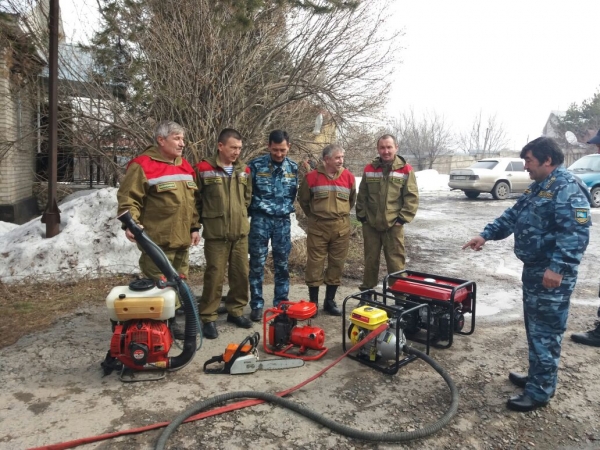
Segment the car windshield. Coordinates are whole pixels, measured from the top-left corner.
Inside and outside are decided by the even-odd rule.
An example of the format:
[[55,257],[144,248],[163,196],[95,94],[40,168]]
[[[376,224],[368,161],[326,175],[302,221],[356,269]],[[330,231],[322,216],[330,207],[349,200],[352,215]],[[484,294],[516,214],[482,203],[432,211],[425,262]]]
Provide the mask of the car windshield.
[[475,169],[493,169],[498,163],[498,161],[477,161],[477,162],[473,164],[468,168]]
[[571,165],[568,169],[572,171],[587,171],[600,172],[600,157],[588,155],[578,160]]

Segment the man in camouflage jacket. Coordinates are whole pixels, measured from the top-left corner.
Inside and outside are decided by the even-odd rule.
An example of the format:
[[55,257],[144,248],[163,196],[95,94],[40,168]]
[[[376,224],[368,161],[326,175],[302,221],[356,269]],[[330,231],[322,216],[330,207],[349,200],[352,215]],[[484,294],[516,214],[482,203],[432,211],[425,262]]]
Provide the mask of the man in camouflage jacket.
[[277,306],[280,301],[288,300],[289,286],[288,258],[291,250],[291,229],[290,214],[295,212],[294,203],[298,185],[298,165],[287,157],[289,149],[289,136],[285,131],[275,130],[270,133],[268,145],[269,154],[256,158],[248,164],[251,173],[252,187],[252,199],[249,209],[251,219],[249,239],[250,267],[249,281],[250,285],[250,293],[251,319],[256,322],[261,320],[264,303],[263,291],[264,269],[270,240],[272,251],[274,270],[274,288],[273,305]]
[[556,141],[547,137],[540,137],[529,143],[523,148],[520,155],[525,161],[525,167],[534,181],[516,203],[498,218],[484,228],[483,232],[462,247],[480,251],[487,240],[501,240],[514,233],[514,254],[524,263],[522,274],[524,318],[529,351],[529,368],[526,376],[512,372],[508,376],[512,383],[524,389],[523,393],[510,398],[507,403],[508,408],[516,411],[527,412],[546,405],[555,392],[562,340],[568,317],[570,298],[576,283],[579,264],[589,241],[589,228],[591,224],[589,193],[586,187],[562,166],[564,156]]

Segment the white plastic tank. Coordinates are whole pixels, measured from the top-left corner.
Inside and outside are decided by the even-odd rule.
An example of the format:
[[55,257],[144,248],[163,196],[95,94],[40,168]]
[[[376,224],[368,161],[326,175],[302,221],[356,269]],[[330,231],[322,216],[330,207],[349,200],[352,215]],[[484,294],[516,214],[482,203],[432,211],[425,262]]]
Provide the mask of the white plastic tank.
[[114,321],[125,321],[135,319],[145,319],[166,320],[175,316],[175,312],[177,300],[177,294],[175,290],[170,287],[162,289],[155,287],[150,289],[139,291],[132,290],[127,286],[116,286],[110,292],[106,298],[106,303],[108,310],[110,319]]

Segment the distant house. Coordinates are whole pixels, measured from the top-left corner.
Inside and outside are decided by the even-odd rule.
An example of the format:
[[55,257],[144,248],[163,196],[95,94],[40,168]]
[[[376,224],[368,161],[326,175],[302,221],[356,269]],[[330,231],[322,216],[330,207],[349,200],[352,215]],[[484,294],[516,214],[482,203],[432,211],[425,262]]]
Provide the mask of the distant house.
[[35,117],[33,113],[30,81],[33,75],[40,73],[44,63],[30,39],[28,33],[19,26],[18,19],[15,15],[3,13],[0,16],[0,221],[19,223],[24,223],[38,213],[37,203],[33,195],[33,189],[35,166],[35,140],[36,136]]
[[[49,164],[48,121],[48,85],[49,75],[46,44],[48,40],[47,20],[48,0],[40,0],[28,15],[21,16],[0,12],[0,221],[23,223],[40,213],[33,192],[37,181],[46,182]],[[111,124],[112,116],[104,100],[121,95],[123,90],[120,86],[108,85],[99,90],[93,80],[93,59],[90,52],[78,45],[65,43],[61,21],[59,28],[58,89],[59,102],[58,159],[57,175],[58,181],[86,183],[86,185],[112,183],[116,181],[114,165],[119,163],[117,148],[129,149],[129,143],[114,135]],[[114,154],[114,158],[103,158],[105,153]]]
[[550,114],[543,129],[542,134],[545,136],[553,138],[563,138],[562,133],[559,132],[558,126],[559,120],[565,116],[567,112],[563,111],[553,110]]

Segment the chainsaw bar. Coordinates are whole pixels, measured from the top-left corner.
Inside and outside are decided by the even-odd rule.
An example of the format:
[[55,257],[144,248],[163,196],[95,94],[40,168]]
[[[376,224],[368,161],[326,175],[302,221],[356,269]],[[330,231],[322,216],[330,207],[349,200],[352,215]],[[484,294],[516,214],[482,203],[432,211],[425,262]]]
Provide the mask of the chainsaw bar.
[[259,369],[266,370],[276,370],[283,369],[300,367],[304,366],[304,360],[296,359],[269,359],[271,360],[258,361]]
[[300,367],[304,366],[304,361],[296,359],[271,359],[260,361],[255,353],[237,357],[232,364],[229,373],[233,375],[240,374],[253,373],[260,369],[263,370],[275,370]]

